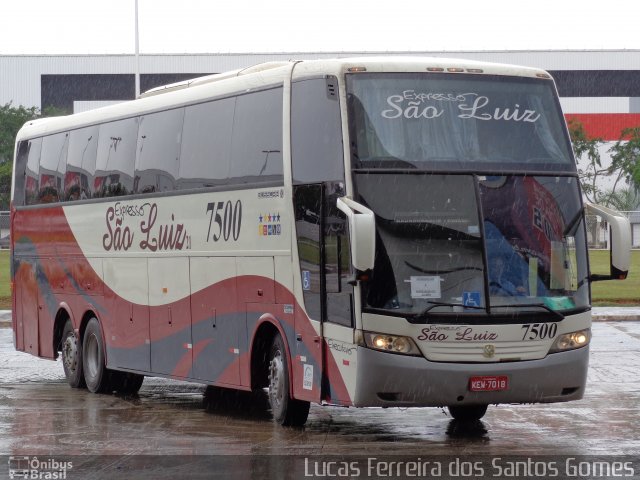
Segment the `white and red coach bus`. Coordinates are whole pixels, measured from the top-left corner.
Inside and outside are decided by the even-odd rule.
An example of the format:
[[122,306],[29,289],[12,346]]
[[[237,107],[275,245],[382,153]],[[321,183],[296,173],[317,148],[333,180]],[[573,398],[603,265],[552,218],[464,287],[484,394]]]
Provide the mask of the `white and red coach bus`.
[[[272,63],[152,90],[138,100],[65,117],[28,122],[18,134],[12,190],[11,233],[14,339],[16,348],[50,360],[60,355],[69,384],[96,392],[137,392],[145,376],[160,376],[241,390],[267,390],[275,420],[285,425],[305,423],[311,402],[347,406],[447,406],[454,418],[475,419],[483,416],[488,404],[566,401],[581,398],[585,388],[590,336],[590,284],[583,205],[575,163],[553,80],[542,70],[457,60],[395,57]],[[612,211],[597,209],[612,226],[612,278],[624,278],[628,269],[630,240],[627,220]]]

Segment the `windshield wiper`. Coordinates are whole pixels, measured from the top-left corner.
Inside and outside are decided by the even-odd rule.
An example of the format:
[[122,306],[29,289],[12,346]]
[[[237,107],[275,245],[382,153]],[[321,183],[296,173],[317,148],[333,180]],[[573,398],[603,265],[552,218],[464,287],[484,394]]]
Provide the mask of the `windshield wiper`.
[[554,310],[546,305],[542,303],[534,303],[532,304],[520,304],[498,305],[492,305],[491,308],[492,310],[498,308],[510,308],[533,307],[538,307],[543,309],[547,311],[557,318],[559,322],[565,318],[562,314]]
[[415,169],[417,168],[415,164],[409,161],[393,156],[375,156],[365,159],[358,159],[358,164],[359,168],[366,169],[373,168],[377,169],[378,168]]
[[429,301],[430,305],[420,312],[414,315],[414,318],[422,318],[426,317],[430,315],[430,311],[434,308],[442,306],[457,307],[462,307],[466,309],[485,310],[485,308],[480,306],[463,305],[458,303],[438,302],[435,302]]
[[[428,302],[431,304],[420,312],[414,315],[415,319],[425,318],[431,315],[431,310],[437,307],[443,306],[454,307],[461,307],[465,309],[481,310],[485,311],[485,307],[466,305],[456,303],[440,302]],[[559,321],[563,320],[566,317],[560,313],[541,303],[534,303],[532,304],[520,304],[498,305],[491,306],[491,310],[501,308],[507,308],[538,307],[544,309],[555,317]],[[458,311],[453,313],[459,313]]]
[[453,268],[446,270],[441,269],[439,270],[428,270],[424,269],[405,260],[404,263],[409,267],[419,272],[432,275],[447,274],[455,272],[468,271],[466,270],[479,271],[483,271],[483,267],[461,267]]

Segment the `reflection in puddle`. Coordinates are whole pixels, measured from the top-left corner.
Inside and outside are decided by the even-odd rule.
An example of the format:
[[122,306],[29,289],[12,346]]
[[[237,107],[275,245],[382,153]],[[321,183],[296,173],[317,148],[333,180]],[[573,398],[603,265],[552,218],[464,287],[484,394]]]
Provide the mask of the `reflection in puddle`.
[[203,397],[203,406],[207,412],[220,415],[226,415],[238,418],[253,420],[271,420],[270,408],[266,392],[263,391],[251,392],[208,386],[205,391]]
[[451,439],[477,440],[488,441],[491,439],[487,436],[488,431],[484,423],[480,420],[468,421],[464,421],[452,419],[447,426],[446,434]]

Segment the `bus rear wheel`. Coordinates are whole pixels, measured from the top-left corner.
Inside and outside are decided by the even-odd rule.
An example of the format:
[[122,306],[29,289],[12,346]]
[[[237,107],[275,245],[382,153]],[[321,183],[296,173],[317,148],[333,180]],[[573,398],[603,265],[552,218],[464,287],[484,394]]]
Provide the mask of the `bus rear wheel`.
[[71,320],[67,319],[63,329],[61,344],[61,353],[64,372],[68,383],[73,388],[83,388],[85,384],[82,365],[82,345],[75,333],[73,327]]
[[297,400],[290,397],[290,384],[287,358],[283,340],[281,336],[278,334],[274,337],[270,352],[268,397],[274,420],[278,423],[284,426],[300,426],[304,425],[308,417],[310,406],[309,402]]
[[489,405],[459,405],[457,406],[448,406],[448,409],[451,416],[456,420],[467,422],[480,420],[485,414]]
[[110,374],[105,365],[105,358],[104,343],[99,322],[95,317],[90,319],[85,330],[82,345],[82,353],[84,377],[88,390],[94,393],[104,393],[112,390],[110,379]]

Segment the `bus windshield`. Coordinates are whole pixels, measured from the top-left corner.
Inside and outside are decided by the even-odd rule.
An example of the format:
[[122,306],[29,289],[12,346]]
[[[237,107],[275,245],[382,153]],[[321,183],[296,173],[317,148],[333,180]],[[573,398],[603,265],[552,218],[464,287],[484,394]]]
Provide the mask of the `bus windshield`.
[[375,266],[365,292],[365,305],[370,308],[387,310],[391,313],[416,315],[426,312],[457,312],[484,315],[488,307],[496,314],[525,310],[558,312],[586,308],[588,304],[587,267],[584,227],[577,179],[572,176],[496,176],[413,173],[396,174],[372,172],[355,174],[359,200],[375,212],[377,232]]
[[355,168],[405,168],[457,170],[512,171],[574,171],[573,160],[564,122],[551,80],[487,75],[424,73],[369,73],[347,75],[348,98],[351,122],[352,154]]

